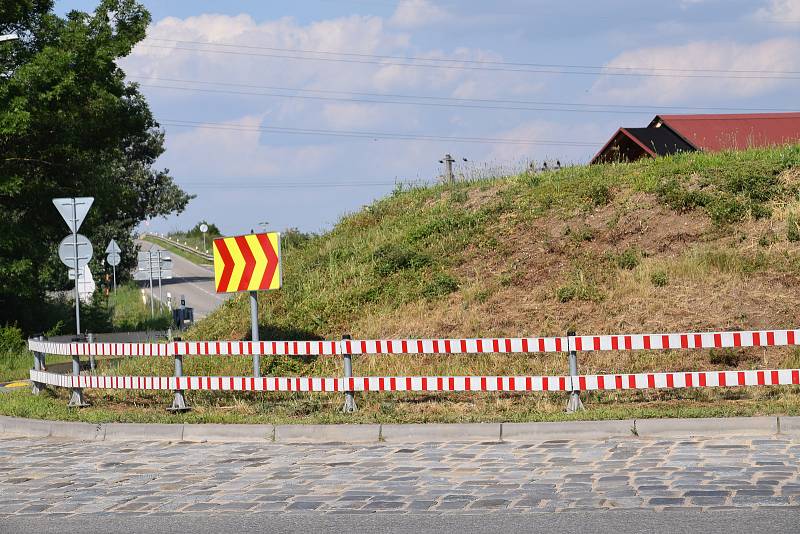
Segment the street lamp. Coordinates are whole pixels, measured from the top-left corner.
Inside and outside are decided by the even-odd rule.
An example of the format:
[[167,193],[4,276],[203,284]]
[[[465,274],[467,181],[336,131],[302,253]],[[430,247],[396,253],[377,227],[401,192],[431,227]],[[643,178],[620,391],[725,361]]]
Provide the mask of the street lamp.
[[15,34],[10,34],[6,35],[0,35],[0,42],[17,40],[20,38]]

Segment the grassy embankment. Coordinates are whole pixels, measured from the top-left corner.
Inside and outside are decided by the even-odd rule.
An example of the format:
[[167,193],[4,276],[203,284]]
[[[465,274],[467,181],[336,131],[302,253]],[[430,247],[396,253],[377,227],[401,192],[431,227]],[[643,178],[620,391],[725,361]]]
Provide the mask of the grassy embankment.
[[[156,244],[174,254],[182,257],[196,264],[204,266],[207,266],[211,263],[206,259],[198,255],[179,248],[168,241],[152,235],[148,235],[142,240]],[[181,242],[184,242],[183,238],[181,238]],[[191,246],[195,246],[193,243]]]
[[[357,337],[429,337],[555,335],[574,327],[579,333],[667,332],[715,329],[796,327],[794,297],[800,285],[800,146],[722,154],[687,154],[630,164],[567,168],[557,171],[401,191],[343,219],[331,232],[284,246],[284,289],[261,297],[262,339],[338,338],[345,332]],[[370,394],[359,398],[361,410],[355,417],[338,414],[339,395],[191,395],[197,410],[186,418],[227,421],[373,421],[533,420],[563,418],[564,394]],[[601,393],[585,395],[586,418],[800,413],[800,389],[769,388]],[[580,354],[581,373],[800,367],[800,353],[792,349],[747,350],[597,353]],[[563,354],[540,355],[418,356],[354,357],[356,375],[566,374],[568,362]],[[168,395],[90,392],[99,406],[70,417],[166,419],[159,405],[167,404]],[[225,304],[188,334],[197,340],[247,337],[249,320],[246,298],[241,296]],[[341,373],[341,361],[326,358],[263,358],[263,374],[333,376]],[[248,374],[247,358],[186,358],[186,374]],[[133,374],[170,374],[171,361],[129,360],[118,371]],[[29,409],[61,410],[62,397],[38,400]],[[13,412],[26,411],[21,397]]]

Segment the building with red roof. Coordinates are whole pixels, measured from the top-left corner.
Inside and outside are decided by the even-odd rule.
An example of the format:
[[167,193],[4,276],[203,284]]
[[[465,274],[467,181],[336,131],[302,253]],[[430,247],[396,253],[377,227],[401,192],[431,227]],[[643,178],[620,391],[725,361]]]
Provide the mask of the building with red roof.
[[713,152],[800,143],[800,113],[763,113],[757,114],[657,115],[646,128],[620,128],[594,157],[590,163],[600,163],[632,161],[645,157],[655,157],[689,151],[704,151]]

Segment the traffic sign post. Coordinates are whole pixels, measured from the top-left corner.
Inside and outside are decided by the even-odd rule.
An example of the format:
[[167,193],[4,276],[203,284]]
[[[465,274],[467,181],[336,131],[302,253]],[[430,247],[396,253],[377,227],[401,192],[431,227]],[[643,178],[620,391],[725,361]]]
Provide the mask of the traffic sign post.
[[163,291],[162,280],[173,278],[172,269],[172,262],[171,257],[166,255],[166,251],[161,249],[155,250],[151,249],[145,252],[140,252],[138,258],[138,270],[134,275],[134,280],[149,280],[151,295],[151,316],[154,316],[154,295],[153,278],[155,277],[158,282],[160,298],[159,303],[160,310],[163,304]]
[[206,234],[208,230],[208,228],[207,224],[203,223],[200,226],[200,231],[202,232],[203,240],[203,249],[207,254],[206,243]]
[[[218,293],[249,291],[251,318],[251,341],[259,341],[258,322],[258,291],[279,289],[282,285],[282,270],[280,256],[280,234],[276,232],[215,239],[212,244],[213,248],[215,279],[215,288]],[[260,377],[260,354],[253,354],[254,377]]]
[[113,272],[113,284],[114,292],[116,293],[117,286],[116,281],[116,266],[120,264],[121,258],[120,253],[122,252],[114,239],[112,239],[107,247],[105,252],[108,254],[107,259],[108,264],[112,266]]
[[[81,333],[80,322],[80,302],[78,278],[80,277],[80,269],[88,263],[92,256],[92,247],[88,239],[77,233],[93,202],[94,197],[80,197],[76,198],[56,198],[52,200],[56,208],[62,216],[71,232],[72,250],[65,243],[70,239],[69,237],[62,241],[59,247],[59,255],[62,261],[69,267],[73,267],[76,274],[75,293],[75,304],[76,332],[79,337]],[[67,252],[71,252],[71,256],[67,256]],[[65,252],[62,256],[62,246]]]

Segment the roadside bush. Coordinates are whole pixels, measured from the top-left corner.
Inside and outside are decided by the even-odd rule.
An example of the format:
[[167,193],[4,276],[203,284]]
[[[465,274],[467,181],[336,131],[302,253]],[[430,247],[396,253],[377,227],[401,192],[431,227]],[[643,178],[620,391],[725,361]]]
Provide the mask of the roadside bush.
[[666,272],[662,270],[652,272],[651,277],[651,283],[656,287],[663,287],[668,285],[668,277]]
[[588,301],[597,302],[603,299],[603,295],[593,282],[587,278],[581,270],[575,272],[572,280],[568,283],[558,288],[556,292],[557,300],[562,303],[573,301]]
[[457,290],[459,286],[457,281],[452,277],[445,273],[438,273],[433,278],[425,287],[422,292],[426,298],[431,299],[449,294]]
[[640,255],[638,250],[634,248],[628,248],[616,257],[616,263],[619,268],[627,270],[631,270],[638,266],[640,262]]
[[598,207],[606,205],[612,201],[612,195],[611,191],[607,185],[600,183],[595,183],[590,186],[588,193],[588,195],[593,204]]
[[375,271],[379,276],[387,276],[405,269],[418,269],[430,264],[431,261],[429,257],[405,245],[395,244],[387,244],[378,248],[374,253]]
[[25,343],[22,330],[19,327],[11,325],[0,327],[0,355],[15,352],[24,349]]
[[800,223],[796,214],[792,213],[787,217],[787,239],[791,242],[796,242],[800,241]]

